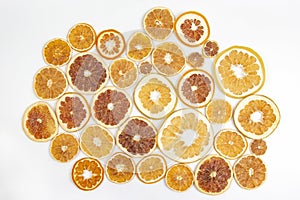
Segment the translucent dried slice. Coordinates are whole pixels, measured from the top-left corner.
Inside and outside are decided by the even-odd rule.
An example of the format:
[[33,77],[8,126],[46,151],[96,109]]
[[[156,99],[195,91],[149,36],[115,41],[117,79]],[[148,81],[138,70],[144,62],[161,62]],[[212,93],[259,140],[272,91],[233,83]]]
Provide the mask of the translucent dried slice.
[[258,156],[264,155],[267,149],[267,145],[265,141],[262,139],[255,139],[251,142],[250,147],[250,151],[254,154]]
[[145,75],[150,74],[153,68],[153,64],[148,61],[144,61],[140,63],[139,66],[139,71],[140,73]]
[[209,103],[208,104],[206,108],[206,115],[209,121],[213,123],[219,123],[219,124],[228,122],[231,118],[232,114],[232,108],[231,104],[227,101],[222,99],[217,99],[215,100],[214,100]]
[[199,68],[203,66],[204,60],[203,56],[198,52],[193,52],[189,54],[186,61],[191,67],[195,68]]
[[150,37],[145,34],[141,32],[135,32],[130,38],[128,44],[127,52],[127,56],[131,59],[135,61],[141,61],[148,57],[152,51],[153,47]]
[[178,192],[183,192],[189,189],[193,184],[193,173],[191,169],[188,165],[182,164],[176,164],[172,166],[167,170],[167,171],[165,179],[166,183],[167,186],[171,189]]
[[202,52],[204,56],[211,58],[215,57],[218,54],[219,50],[219,46],[217,42],[212,40],[207,40],[203,45]]

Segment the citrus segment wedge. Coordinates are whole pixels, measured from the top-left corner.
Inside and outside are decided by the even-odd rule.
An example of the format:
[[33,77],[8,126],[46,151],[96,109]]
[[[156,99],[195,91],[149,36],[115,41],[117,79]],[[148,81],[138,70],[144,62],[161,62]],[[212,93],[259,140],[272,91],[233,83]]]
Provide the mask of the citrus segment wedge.
[[188,165],[182,164],[176,164],[172,166],[167,170],[167,171],[165,179],[166,183],[167,186],[171,189],[178,192],[183,192],[189,189],[193,184],[193,173],[191,169]]

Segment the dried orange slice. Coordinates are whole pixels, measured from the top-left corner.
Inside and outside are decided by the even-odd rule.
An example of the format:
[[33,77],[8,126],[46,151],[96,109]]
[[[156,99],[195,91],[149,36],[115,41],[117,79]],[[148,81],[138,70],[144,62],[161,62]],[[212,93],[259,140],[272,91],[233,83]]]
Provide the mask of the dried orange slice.
[[183,13],[176,18],[175,25],[174,27],[177,38],[184,44],[192,47],[199,46],[210,37],[210,29],[209,24],[205,16],[200,13],[193,11],[189,11],[184,13]]
[[82,133],[81,132],[80,141],[80,147],[81,149],[86,155],[94,157],[100,159],[107,156],[111,154],[113,150],[115,142],[114,138],[110,132],[104,128],[98,125],[91,125],[87,127],[86,127]]
[[158,45],[157,46],[152,53],[152,58],[153,64],[159,73],[160,73],[166,76],[173,76],[179,73],[184,68],[185,64],[185,57],[182,50],[179,47],[179,46],[174,43],[170,42],[166,42]]
[[93,190],[97,188],[102,182],[104,178],[104,170],[100,162],[94,158],[90,158],[86,157],[88,158],[83,158],[77,161],[74,165],[72,171],[72,178],[74,183],[79,189],[87,191]]
[[148,57],[152,51],[153,47],[151,39],[145,34],[141,32],[135,32],[130,38],[128,44],[127,52],[127,56],[131,59],[135,61],[141,61]]
[[216,79],[220,87],[224,92],[228,96],[235,98],[241,98],[252,94],[260,90],[264,83],[265,79],[265,73],[264,64],[262,59],[257,52],[250,48],[241,46],[233,46],[218,54],[214,62],[214,68]]
[[267,149],[267,145],[265,141],[262,139],[256,139],[252,141],[250,145],[250,151],[254,154],[258,156],[264,155]]
[[139,72],[142,74],[146,75],[150,74],[153,68],[153,64],[148,61],[144,61],[140,63],[138,69],[139,67]]
[[157,74],[150,74],[144,77],[137,85],[134,92],[134,101],[136,106],[140,111],[142,113],[148,117],[155,119],[160,119],[167,115],[173,111],[177,103],[177,97],[176,93],[172,84],[168,79],[161,75]]
[[176,164],[172,166],[167,170],[167,171],[165,179],[166,183],[167,186],[171,189],[178,192],[183,192],[189,189],[193,184],[193,173],[191,169],[188,165],[182,164]]
[[109,30],[105,30],[98,34],[98,35],[96,43],[97,50],[98,52],[103,58],[111,60],[116,58],[120,56],[124,51],[125,47],[125,41],[124,37],[119,31],[112,29],[107,29]]
[[202,51],[203,55],[209,58],[213,58],[214,57],[218,54],[219,50],[219,46],[217,42],[212,40],[207,40],[203,45]]
[[45,142],[50,140],[57,134],[58,130],[58,124],[55,113],[54,112],[50,106],[50,105],[44,102],[36,102],[27,108],[24,114],[22,123],[24,132],[31,140],[39,142]]
[[202,67],[204,63],[204,59],[202,55],[198,52],[193,52],[189,54],[186,60],[186,61],[190,66],[194,68],[198,68]]
[[73,49],[79,52],[84,52],[90,50],[94,45],[96,41],[96,33],[93,27],[90,25],[86,23],[79,23],[75,25],[69,30],[69,32],[67,36],[68,41]]
[[200,162],[196,168],[195,175],[195,185],[198,190],[206,194],[213,195],[221,194],[222,193],[226,191],[229,187],[233,177],[233,172],[230,163],[223,158],[217,155],[212,155],[208,156]]
[[93,94],[99,91],[106,85],[109,78],[108,71],[106,65],[102,59],[98,56],[92,53],[87,52],[85,53],[80,53],[74,56],[68,65],[66,72],[68,80],[73,89],[80,92],[88,94]]
[[269,98],[265,96],[259,95],[252,95],[240,101],[237,106],[234,113],[234,122],[239,131],[249,138],[256,139],[262,139],[267,137],[274,132],[278,125],[280,120],[280,113],[278,108],[274,101]]
[[214,100],[209,103],[208,104],[206,108],[206,115],[209,121],[213,123],[218,123],[220,124],[228,122],[231,119],[232,115],[232,108],[231,104],[227,101],[222,99],[217,99],[215,100]]
[[90,110],[89,106],[87,102],[83,96],[77,93],[66,93],[57,101],[56,108],[56,112],[59,124],[60,124],[63,129],[64,130],[68,132],[74,132],[79,130],[83,128],[88,121],[90,117]]

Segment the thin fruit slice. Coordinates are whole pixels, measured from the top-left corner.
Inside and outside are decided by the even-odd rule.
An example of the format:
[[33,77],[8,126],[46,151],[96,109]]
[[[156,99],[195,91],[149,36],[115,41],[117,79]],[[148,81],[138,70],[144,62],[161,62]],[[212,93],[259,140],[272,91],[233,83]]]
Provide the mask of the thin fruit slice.
[[104,170],[100,162],[94,158],[90,158],[86,157],[79,160],[75,163],[72,169],[72,178],[74,183],[79,189],[87,191],[93,190],[97,188],[102,182],[104,178]]
[[152,153],[156,147],[156,138],[157,132],[154,126],[148,119],[141,117],[133,116],[135,117],[130,117],[119,129],[116,136],[117,140],[117,144],[121,150],[133,157],[140,157],[148,155]]
[[213,195],[221,194],[222,193],[226,191],[229,187],[233,177],[233,172],[230,163],[223,158],[217,155],[212,155],[208,156],[200,162],[196,168],[195,175],[195,185],[198,190],[206,194]]
[[111,182],[119,184],[123,183],[127,183],[133,179],[135,172],[135,164],[132,158],[129,156],[123,153],[116,153],[107,161],[106,168],[106,174],[108,178]]
[[274,101],[269,98],[265,96],[259,95],[252,95],[240,101],[237,106],[234,113],[234,122],[239,131],[249,138],[256,139],[262,139],[267,137],[274,132],[278,125],[280,120],[280,113],[278,108]]
[[161,75],[157,74],[149,74],[142,79],[137,85],[134,92],[134,101],[137,108],[145,115],[150,118],[156,119],[160,119],[166,116],[173,111],[177,103],[177,97],[176,93],[172,84],[168,79]]
[[115,142],[113,135],[107,130],[104,128],[98,125],[91,125],[87,127],[86,127],[82,133],[81,132],[80,143],[80,147],[81,149],[86,155],[100,159],[105,157],[111,154],[113,150]]
[[160,155],[156,154],[152,154],[140,160],[136,167],[137,175],[138,179],[142,182],[146,184],[152,184],[157,182],[163,179],[165,176],[167,169],[167,165],[165,159]]
[[57,101],[56,108],[56,112],[59,124],[60,124],[63,129],[64,130],[68,132],[74,132],[79,130],[83,128],[88,121],[90,117],[90,111],[89,106],[87,102],[83,96],[77,93],[66,93]]
[[254,154],[258,156],[264,155],[267,149],[267,145],[265,141],[262,139],[256,139],[252,141],[250,145],[250,151]]
[[191,169],[188,165],[182,164],[176,164],[172,166],[167,170],[167,171],[165,179],[166,183],[167,186],[171,189],[178,192],[183,192],[189,189],[193,184],[193,173]]
[[58,161],[63,163],[68,162],[74,158],[79,152],[79,144],[77,138],[72,135],[67,133],[63,133],[58,135],[51,141],[50,149],[50,153],[53,158]]
[[73,89],[80,92],[88,94],[93,94],[99,91],[107,84],[109,77],[108,71],[105,63],[100,57],[95,54],[87,52],[88,53],[80,53],[74,56],[70,62],[67,68],[66,72],[68,80]]
[[233,168],[234,174],[235,179],[239,186],[245,189],[253,189],[258,187],[265,181],[266,177],[266,167],[263,161],[259,158],[253,155],[246,155],[239,159],[235,164]]
[[189,54],[187,58],[187,62],[191,67],[195,68],[199,68],[203,66],[204,60],[203,56],[198,52],[193,52]]
[[141,61],[148,57],[152,51],[153,47],[151,39],[145,34],[141,32],[135,32],[130,38],[128,43],[127,54],[129,58],[135,61]]
[[265,78],[265,73],[264,64],[262,58],[252,49],[247,47],[239,46],[233,46],[217,54],[219,55],[215,58],[214,65],[215,76],[220,87],[224,92],[228,96],[235,98],[241,98],[252,94],[260,90],[264,84]]
[[185,163],[195,162],[206,155],[212,147],[214,132],[213,134],[212,128],[209,122],[203,114],[196,110],[188,108],[188,109],[177,110],[167,117],[167,118],[163,123],[158,134],[158,145],[161,151],[169,158],[178,162]]
[[222,99],[217,99],[215,100],[214,100],[209,103],[208,104],[206,108],[206,115],[209,121],[213,123],[217,123],[220,124],[228,122],[231,119],[232,115],[232,108],[231,104],[227,101]]
[[153,68],[152,62],[151,64],[149,61],[144,61],[140,63],[139,66],[139,72],[142,74],[146,75],[150,74]]
[[203,55],[209,58],[213,58],[214,57],[218,54],[219,50],[219,46],[217,42],[212,40],[207,40],[204,44],[202,50]]
[[174,27],[177,38],[184,44],[192,47],[199,46],[205,41],[209,38],[210,32],[210,28],[207,19],[200,13],[193,11],[190,11],[183,13],[176,18],[175,25]]
[[36,102],[27,108],[24,114],[22,123],[24,132],[31,140],[39,142],[45,142],[50,140],[57,134],[58,130],[58,124],[55,113],[54,112],[50,106],[50,105],[44,102]]

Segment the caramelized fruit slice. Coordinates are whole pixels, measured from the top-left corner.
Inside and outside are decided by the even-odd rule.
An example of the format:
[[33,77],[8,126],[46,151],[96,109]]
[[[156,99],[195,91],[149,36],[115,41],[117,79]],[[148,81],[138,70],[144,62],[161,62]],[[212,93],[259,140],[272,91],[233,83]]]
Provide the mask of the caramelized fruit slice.
[[130,38],[128,44],[127,52],[127,56],[131,59],[135,61],[141,61],[148,57],[152,51],[153,47],[151,39],[145,34],[141,32],[135,32]]
[[209,121],[213,123],[218,123],[220,124],[228,122],[231,118],[232,114],[232,108],[231,104],[227,101],[222,99],[217,99],[215,100],[214,100],[209,103],[208,104],[206,108],[206,115]]
[[250,151],[254,154],[258,156],[264,155],[267,149],[267,145],[265,141],[262,139],[255,139],[251,142],[250,147]]
[[193,173],[191,169],[188,165],[182,164],[176,164],[172,166],[167,170],[167,171],[165,179],[166,183],[167,186],[171,189],[178,192],[183,192],[189,189],[193,184]]

